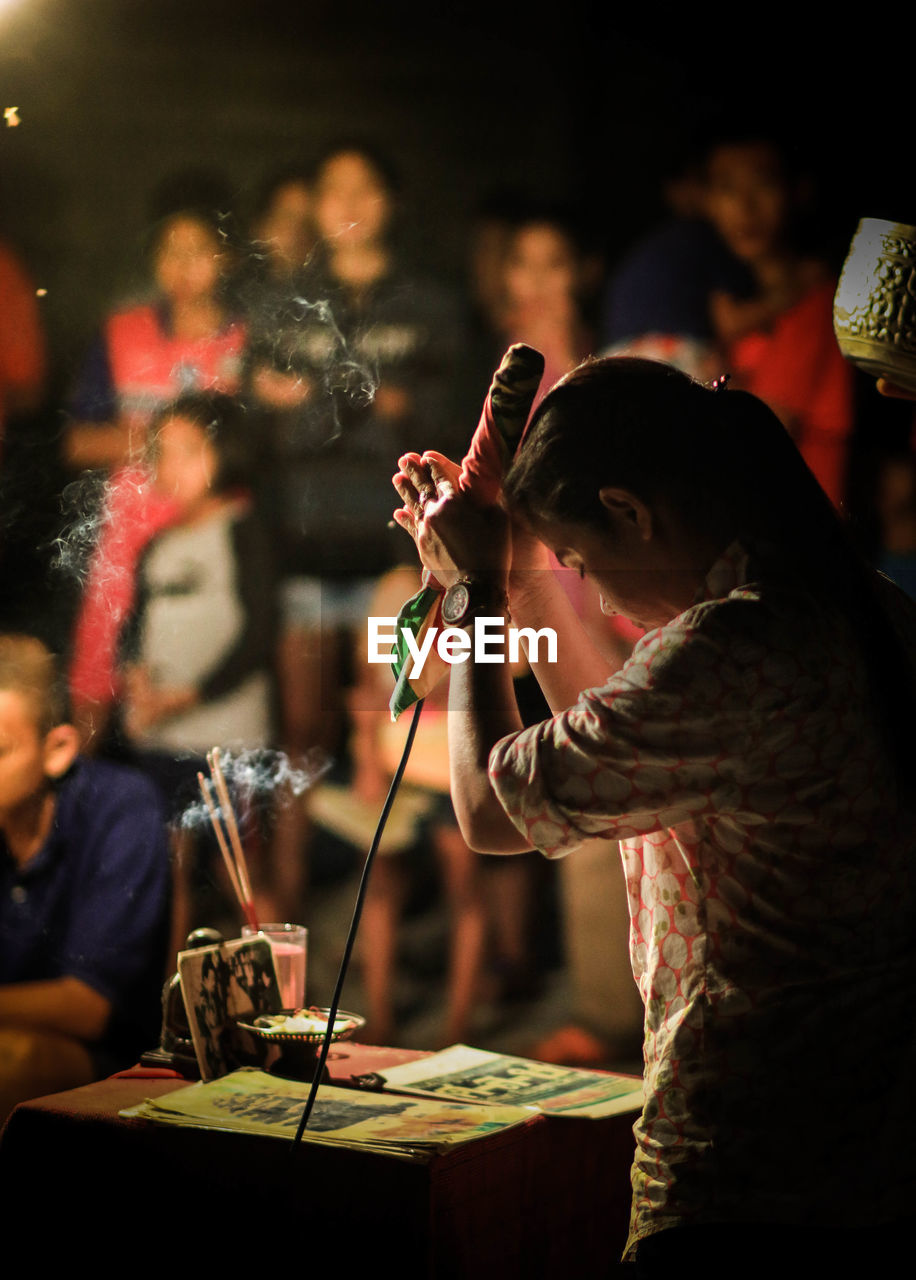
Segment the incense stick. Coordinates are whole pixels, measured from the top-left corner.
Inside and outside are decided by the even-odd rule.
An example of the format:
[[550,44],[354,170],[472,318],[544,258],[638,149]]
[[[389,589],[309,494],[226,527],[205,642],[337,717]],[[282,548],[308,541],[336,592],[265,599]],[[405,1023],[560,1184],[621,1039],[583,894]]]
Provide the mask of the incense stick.
[[[206,754],[211,773],[211,780],[209,784],[200,772],[198,776],[199,784],[210,814],[212,825],[232,883],[248,923],[256,933],[259,929],[247,865],[235,815],[221,766],[218,748],[214,748]],[[211,787],[215,788],[220,810],[214,806],[210,791]],[[228,838],[228,846],[220,819],[221,815]]]
[[198,772],[197,776],[201,793],[209,813],[211,824],[221,852],[231,884],[241,906],[245,911],[246,905],[231,854],[220,823],[218,810],[214,804],[208,783],[202,772]]
[[235,815],[222,769],[218,747],[214,747],[207,757],[225,821],[234,855],[240,883],[245,898],[251,904],[253,897],[246,860]]

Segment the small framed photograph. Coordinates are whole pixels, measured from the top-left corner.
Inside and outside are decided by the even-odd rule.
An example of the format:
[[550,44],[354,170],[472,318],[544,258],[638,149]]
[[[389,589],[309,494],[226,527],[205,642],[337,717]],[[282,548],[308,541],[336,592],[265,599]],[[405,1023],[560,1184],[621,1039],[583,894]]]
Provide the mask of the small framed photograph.
[[258,1052],[251,1036],[236,1026],[240,1018],[248,1021],[261,1015],[278,1013],[281,1008],[280,990],[271,947],[265,937],[235,940],[178,953],[178,968],[183,998],[202,1080],[217,1079],[240,1066],[256,1064]]

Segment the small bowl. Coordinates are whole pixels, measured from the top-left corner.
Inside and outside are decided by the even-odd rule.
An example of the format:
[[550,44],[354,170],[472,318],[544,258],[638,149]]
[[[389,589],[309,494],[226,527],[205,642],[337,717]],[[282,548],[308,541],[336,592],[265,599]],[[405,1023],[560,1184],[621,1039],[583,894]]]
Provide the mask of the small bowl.
[[[259,1016],[249,1022],[240,1019],[237,1024],[240,1028],[249,1032],[261,1040],[277,1045],[290,1044],[320,1045],[325,1038],[327,1021],[330,1013],[329,1008],[309,1008],[297,1010],[284,1010],[277,1014]],[[365,1017],[338,1009],[335,1019],[335,1029],[331,1038],[333,1043],[347,1039],[365,1025]],[[324,1019],[325,1029],[311,1031],[285,1031],[283,1027],[284,1021],[297,1016]],[[344,1022],[343,1026],[337,1029],[336,1022]]]
[[[261,1015],[249,1022],[238,1020],[237,1027],[250,1033],[258,1046],[258,1058],[262,1068],[272,1074],[296,1080],[311,1080],[315,1074],[326,1029],[303,1032],[287,1032],[282,1029],[282,1021],[297,1014],[309,1017],[323,1017],[326,1024],[330,1008],[310,1008],[298,1010],[285,1010],[273,1015]],[[331,1040],[335,1043],[348,1039],[365,1025],[365,1017],[338,1009],[335,1021],[345,1020],[345,1025],[334,1031]],[[321,1083],[330,1083],[330,1074],[326,1064],[321,1077]]]
[[916,392],[916,227],[875,218],[862,218],[853,239],[841,275],[834,301],[834,332],[843,355],[874,377],[882,377],[906,390]]

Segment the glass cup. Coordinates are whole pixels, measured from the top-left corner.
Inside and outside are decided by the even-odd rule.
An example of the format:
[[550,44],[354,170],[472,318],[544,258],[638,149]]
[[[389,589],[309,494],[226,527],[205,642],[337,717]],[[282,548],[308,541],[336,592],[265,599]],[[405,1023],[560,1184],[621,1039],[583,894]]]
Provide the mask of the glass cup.
[[267,923],[256,931],[249,924],[242,927],[242,937],[247,938],[259,936],[267,938],[273,953],[283,1008],[293,1010],[303,1008],[305,1004],[305,992],[308,930],[303,926],[289,923]]

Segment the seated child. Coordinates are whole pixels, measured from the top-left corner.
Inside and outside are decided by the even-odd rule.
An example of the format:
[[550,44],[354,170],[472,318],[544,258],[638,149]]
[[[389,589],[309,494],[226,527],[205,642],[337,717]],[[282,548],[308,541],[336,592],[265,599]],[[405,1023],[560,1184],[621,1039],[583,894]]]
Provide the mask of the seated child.
[[[176,514],[172,524],[150,541],[138,565],[135,608],[122,637],[124,691],[121,712],[129,759],[152,775],[166,794],[171,817],[176,818],[188,803],[199,803],[196,775],[211,747],[266,748],[271,738],[274,593],[267,542],[254,513],[247,486],[252,473],[252,443],[245,414],[237,402],[217,393],[193,392],[179,398],[154,418],[150,436],[154,490],[170,501]],[[187,933],[186,921],[176,921],[176,937]]]
[[249,747],[266,746],[270,737],[270,674],[273,657],[273,594],[268,546],[252,510],[247,488],[252,474],[252,449],[242,408],[228,396],[202,392],[184,395],[156,415],[150,430],[154,489],[170,501],[176,514],[172,524],[149,543],[138,567],[136,605],[123,637],[126,658],[125,727],[129,741],[137,748],[175,754],[192,751],[204,756],[212,746],[233,742]]
[[0,635],[0,1123],[19,1100],[78,1086],[131,1063],[157,1039],[162,981],[165,977],[169,867],[163,811],[154,788],[138,773],[110,763],[78,757],[79,733],[67,720],[66,697],[54,658],[40,641],[27,635]]

